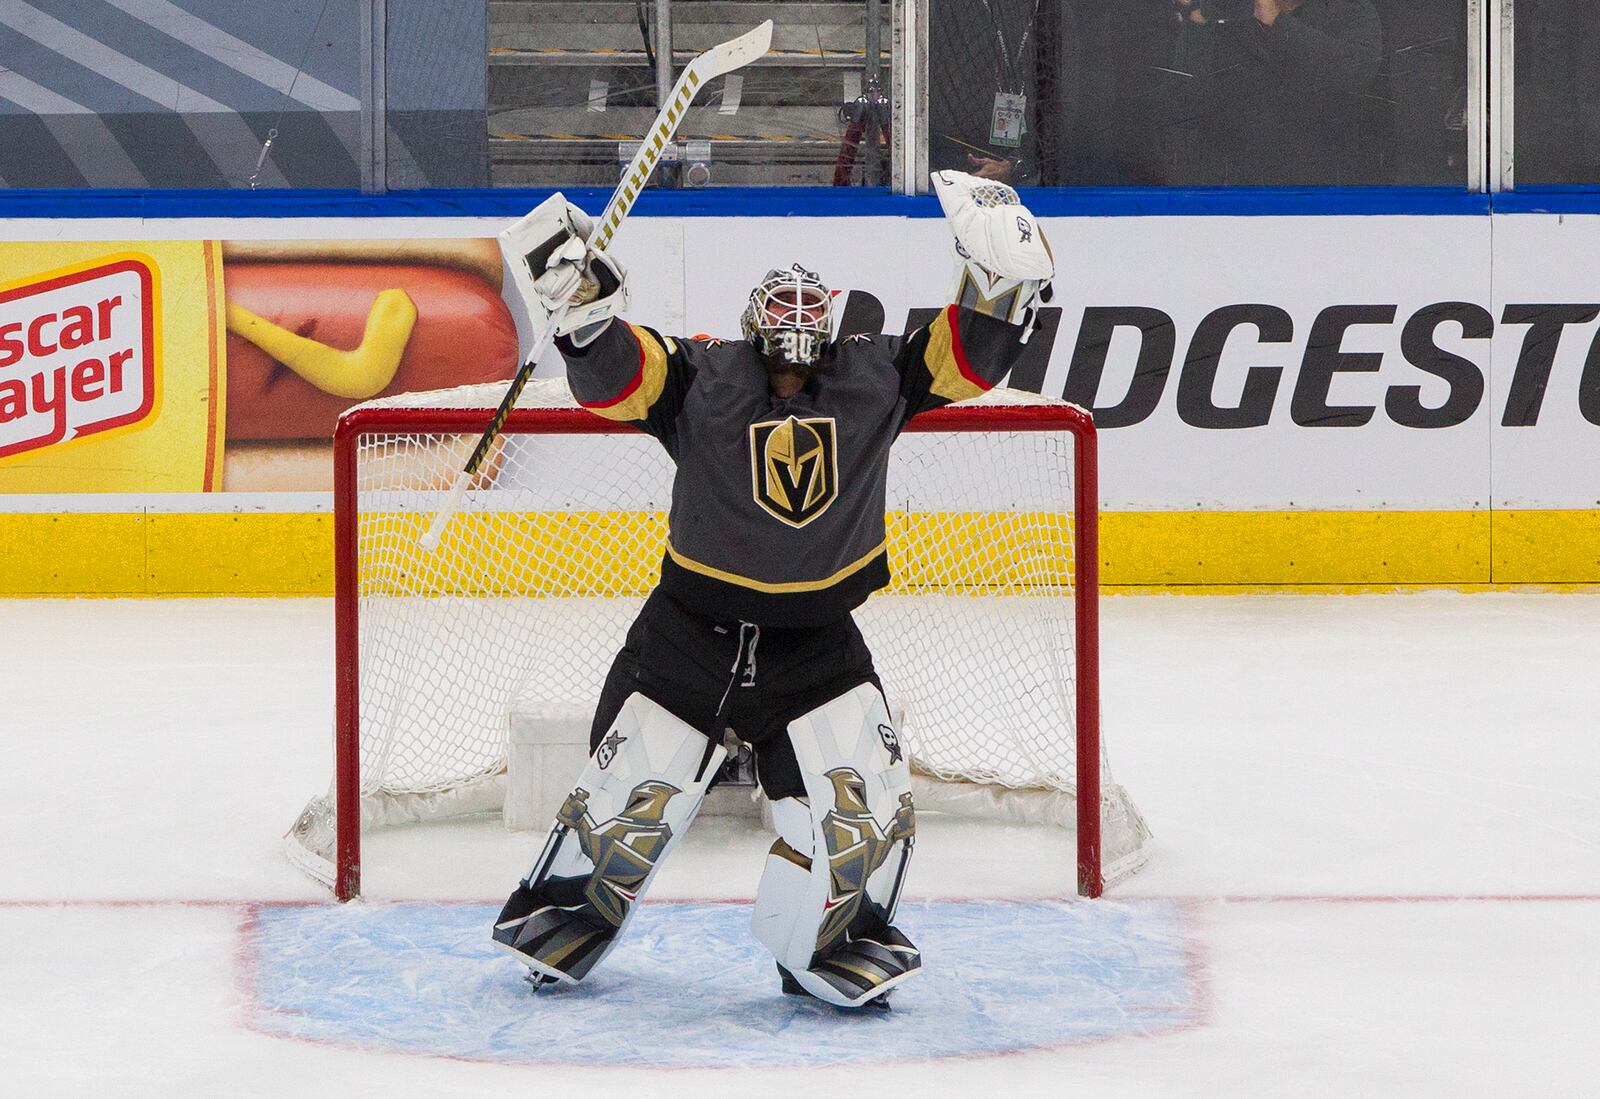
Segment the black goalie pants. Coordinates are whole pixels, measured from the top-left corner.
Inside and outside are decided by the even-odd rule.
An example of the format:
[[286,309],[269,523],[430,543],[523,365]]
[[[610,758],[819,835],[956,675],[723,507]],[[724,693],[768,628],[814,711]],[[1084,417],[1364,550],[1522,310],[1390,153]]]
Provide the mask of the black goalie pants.
[[627,698],[637,690],[719,743],[726,728],[753,748],[759,785],[770,800],[804,795],[804,783],[786,730],[789,722],[863,682],[879,684],[866,643],[851,617],[820,627],[782,628],[716,620],[699,615],[657,589],[648,598],[610,669],[596,711],[590,737],[591,753],[608,730]]

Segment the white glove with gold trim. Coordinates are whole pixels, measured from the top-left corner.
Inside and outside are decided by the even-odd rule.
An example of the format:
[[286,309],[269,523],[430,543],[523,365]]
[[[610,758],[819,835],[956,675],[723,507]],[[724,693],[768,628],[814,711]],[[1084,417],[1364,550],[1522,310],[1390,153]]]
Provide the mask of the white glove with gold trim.
[[953,231],[958,258],[954,302],[1031,330],[1041,303],[1050,300],[1049,282],[1055,271],[1053,256],[1039,223],[1009,185],[951,169],[931,174],[932,185]]
[[499,244],[515,285],[536,325],[543,327],[564,306],[567,311],[556,326],[557,335],[570,335],[573,343],[582,346],[598,336],[612,317],[628,307],[629,295],[625,268],[611,255],[590,249],[586,243],[593,232],[593,219],[558,193],[498,235]]

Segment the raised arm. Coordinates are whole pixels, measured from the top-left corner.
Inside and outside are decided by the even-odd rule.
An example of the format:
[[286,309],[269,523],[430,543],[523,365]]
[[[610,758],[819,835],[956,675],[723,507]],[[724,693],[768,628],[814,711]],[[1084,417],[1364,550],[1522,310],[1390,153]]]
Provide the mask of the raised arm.
[[969,308],[953,304],[946,307],[929,324],[911,333],[900,347],[896,362],[901,378],[901,391],[906,400],[906,419],[928,409],[979,396],[1001,382],[1024,351],[1020,327]]
[[581,209],[555,196],[514,227],[517,243],[508,254],[511,273],[535,327],[555,326],[555,345],[567,364],[569,385],[579,404],[608,419],[629,423],[661,439],[671,453],[675,448],[676,418],[695,372],[686,348],[678,341],[622,320],[616,315],[627,308],[629,296],[626,270],[613,255],[590,248],[587,243],[593,236],[593,223]]
[[1041,227],[1011,187],[961,172],[943,171],[932,174],[933,185],[954,233],[958,258],[955,300],[928,325],[910,334],[897,352],[896,363],[901,375],[907,419],[921,411],[980,395],[1002,381],[1021,355],[1043,303],[1049,300],[1054,263]]
[[631,424],[659,438],[672,453],[675,443],[677,417],[696,372],[686,343],[651,330],[618,319],[605,321],[600,331],[587,333],[587,339],[581,346],[569,336],[558,337],[556,346],[567,363],[569,385],[579,404],[604,418]]

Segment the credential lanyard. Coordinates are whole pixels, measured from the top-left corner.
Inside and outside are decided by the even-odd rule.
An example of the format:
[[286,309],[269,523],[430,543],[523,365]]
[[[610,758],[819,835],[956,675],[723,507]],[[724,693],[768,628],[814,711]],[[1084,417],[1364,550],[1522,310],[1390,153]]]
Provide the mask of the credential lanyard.
[[979,0],[994,29],[1000,56],[1000,71],[997,75],[1002,88],[1025,94],[1026,87],[1019,70],[1034,23],[1037,18],[1041,0],[1035,0],[1018,42],[1015,57],[1009,50],[1001,21],[996,18],[990,0]]

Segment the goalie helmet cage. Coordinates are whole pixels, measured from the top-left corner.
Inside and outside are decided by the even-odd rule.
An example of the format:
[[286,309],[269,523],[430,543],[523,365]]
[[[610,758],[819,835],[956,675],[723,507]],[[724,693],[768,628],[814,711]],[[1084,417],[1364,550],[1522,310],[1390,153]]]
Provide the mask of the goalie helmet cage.
[[[511,713],[586,717],[627,626],[658,574],[672,469],[655,440],[575,406],[563,378],[535,380],[509,417],[495,454],[475,480],[438,551],[429,555],[416,543],[500,396],[495,385],[401,395],[361,404],[341,417],[335,436],[335,776],[330,796],[314,798],[285,838],[289,858],[347,900],[360,893],[362,830],[500,807]],[[1014,821],[1044,821],[1076,830],[1078,890],[1089,897],[1143,865],[1148,832],[1132,800],[1110,777],[1100,736],[1096,435],[1090,415],[1078,407],[1034,394],[997,390],[983,398],[916,416],[891,451],[888,516],[893,583],[857,612],[912,759],[919,807]]]

